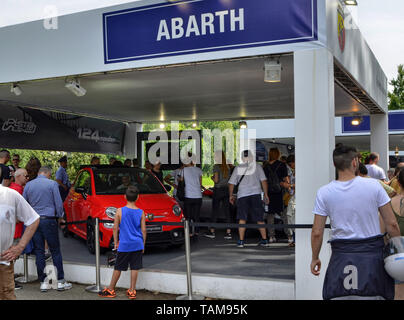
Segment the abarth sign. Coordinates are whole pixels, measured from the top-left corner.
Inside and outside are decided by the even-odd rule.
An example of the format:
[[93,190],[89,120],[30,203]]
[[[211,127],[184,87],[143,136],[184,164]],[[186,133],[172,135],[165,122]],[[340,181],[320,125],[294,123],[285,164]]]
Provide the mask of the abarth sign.
[[164,3],[105,13],[103,15],[104,47],[104,60],[105,64],[188,54],[264,46],[312,41],[317,41],[317,0],[230,0],[226,1],[216,0],[185,0],[177,3]]

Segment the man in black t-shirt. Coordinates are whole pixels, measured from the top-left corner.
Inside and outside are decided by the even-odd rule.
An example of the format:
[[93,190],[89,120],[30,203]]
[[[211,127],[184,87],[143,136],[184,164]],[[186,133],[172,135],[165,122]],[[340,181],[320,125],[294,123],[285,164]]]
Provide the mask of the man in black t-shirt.
[[[278,148],[271,148],[269,152],[269,158],[268,162],[264,167],[264,171],[268,181],[268,186],[270,202],[268,208],[268,213],[267,220],[268,224],[275,224],[275,216],[282,219],[283,224],[287,224],[287,220],[286,211],[284,210],[283,195],[283,191],[286,186],[287,188],[288,171],[285,163],[281,162],[279,159],[281,154]],[[269,228],[269,242],[272,243],[277,241],[274,228]],[[272,184],[275,182],[270,178],[271,174],[277,176],[277,182],[278,186],[276,192],[274,187]]]
[[10,159],[10,154],[6,149],[5,151],[4,149],[0,151],[0,167],[1,171],[0,176],[0,184],[7,187],[10,185],[11,181],[10,168],[6,165],[9,161]]

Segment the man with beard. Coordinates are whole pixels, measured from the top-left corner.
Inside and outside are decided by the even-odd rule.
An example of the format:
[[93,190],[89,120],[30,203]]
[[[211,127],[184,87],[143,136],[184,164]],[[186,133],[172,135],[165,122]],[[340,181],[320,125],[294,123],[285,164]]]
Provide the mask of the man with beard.
[[400,230],[392,210],[390,198],[377,180],[358,176],[359,161],[357,149],[346,146],[340,146],[333,151],[333,161],[338,173],[338,179],[331,182],[318,190],[313,212],[315,216],[311,236],[312,252],[311,273],[316,276],[320,275],[321,265],[319,255],[322,243],[325,224],[328,217],[330,218],[332,236],[331,241],[332,254],[325,277],[323,289],[323,299],[348,299],[352,300],[369,299],[394,299],[394,281],[385,271],[383,258],[384,238],[380,230],[379,212],[390,237],[400,240]]

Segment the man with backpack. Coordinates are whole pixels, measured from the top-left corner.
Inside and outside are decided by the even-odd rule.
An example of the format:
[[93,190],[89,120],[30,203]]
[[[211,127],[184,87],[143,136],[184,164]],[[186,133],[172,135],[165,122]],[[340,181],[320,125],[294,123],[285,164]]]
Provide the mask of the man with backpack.
[[[242,154],[243,163],[235,168],[229,180],[229,200],[232,205],[236,202],[235,193],[237,198],[237,219],[239,220],[239,224],[246,224],[247,220],[255,222],[258,224],[264,224],[264,209],[261,196],[262,190],[264,193],[264,201],[267,205],[269,203],[267,179],[261,166],[256,163],[254,156],[250,150],[245,150]],[[258,245],[267,247],[269,244],[267,237],[265,228],[260,228],[259,230],[262,238],[258,244]],[[237,244],[238,247],[244,247],[245,241],[245,228],[239,227],[239,240]]]
[[[287,223],[286,213],[284,209],[283,196],[283,188],[288,186],[288,171],[285,163],[284,163],[279,160],[280,156],[280,152],[278,148],[271,148],[269,152],[269,159],[267,165],[263,168],[268,182],[268,186],[269,196],[271,200],[268,207],[268,224],[274,224],[275,217],[282,219],[284,223]],[[269,228],[269,235],[270,237],[269,242],[271,243],[276,242],[275,232],[275,228]]]

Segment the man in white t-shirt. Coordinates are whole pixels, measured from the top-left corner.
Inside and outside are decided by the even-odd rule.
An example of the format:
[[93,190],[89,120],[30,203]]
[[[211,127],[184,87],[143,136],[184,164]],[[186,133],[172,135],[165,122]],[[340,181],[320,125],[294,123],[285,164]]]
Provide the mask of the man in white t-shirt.
[[[178,181],[182,181],[182,178],[185,182],[185,189],[184,210],[184,214],[185,218],[194,222],[199,222],[200,215],[200,211],[202,204],[202,178],[203,172],[198,166],[197,168],[192,160],[189,164],[185,164],[180,176],[178,177]],[[199,234],[199,227],[193,229],[191,236]],[[190,154],[187,156],[191,159],[195,158]]]
[[[14,266],[13,261],[17,259],[31,239],[35,232],[39,224],[39,216],[21,195],[16,191],[0,185],[0,300],[15,300],[14,287]],[[26,229],[17,245],[13,245],[14,234],[17,220],[25,223]]]
[[332,255],[324,283],[323,294],[323,299],[338,299],[342,298],[355,299],[362,297],[371,298],[391,298],[391,291],[394,297],[394,282],[387,275],[384,269],[382,250],[384,246],[383,237],[380,232],[379,211],[391,237],[400,237],[400,230],[391,208],[390,199],[378,181],[357,176],[359,165],[358,154],[355,148],[342,146],[335,149],[333,153],[333,160],[338,173],[338,179],[320,188],[317,193],[314,210],[314,222],[311,235],[312,253],[311,272],[316,276],[320,275],[321,263],[319,256],[323,239],[323,234],[327,217],[330,218],[332,237],[331,241]]
[[381,167],[377,165],[379,161],[379,154],[374,152],[369,155],[369,164],[365,165],[368,171],[368,175],[372,178],[376,179],[381,180],[384,182],[386,181],[386,176],[385,171]]
[[[251,151],[245,150],[242,154],[243,163],[235,168],[229,181],[229,202],[234,205],[235,201],[233,194],[235,186],[238,185],[237,196],[237,219],[239,220],[239,224],[246,224],[247,220],[250,220],[259,224],[264,224],[264,209],[261,194],[264,191],[264,200],[267,205],[269,203],[267,179],[262,167],[256,163],[255,158]],[[267,237],[265,228],[260,228],[259,230],[262,238],[258,245],[267,247],[269,244]],[[244,247],[245,241],[245,232],[246,228],[239,228],[239,239],[237,245],[239,248]]]

